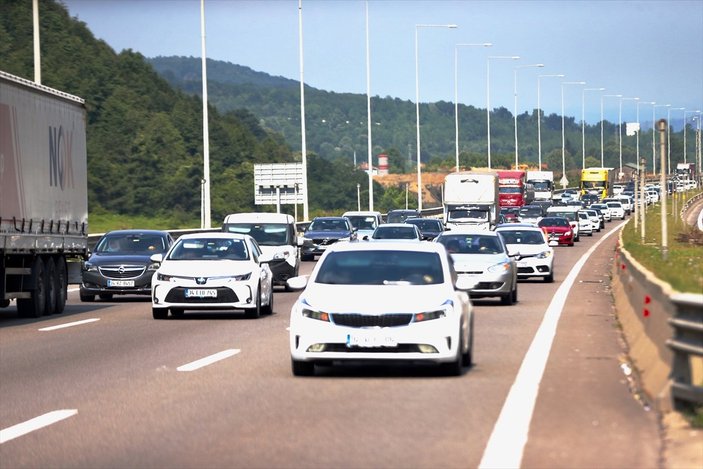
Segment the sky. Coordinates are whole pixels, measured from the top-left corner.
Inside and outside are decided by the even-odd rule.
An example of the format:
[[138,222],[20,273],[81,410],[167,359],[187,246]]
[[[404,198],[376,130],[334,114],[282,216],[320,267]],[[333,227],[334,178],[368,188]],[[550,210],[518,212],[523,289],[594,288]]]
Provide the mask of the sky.
[[[645,1],[585,0],[521,1],[433,0],[368,0],[369,81],[371,95],[423,102],[454,101],[482,109],[504,107],[514,113],[516,98],[518,113],[530,112],[539,106],[547,114],[564,114],[591,124],[600,122],[602,102],[604,119],[616,123],[621,105],[623,121],[635,122],[638,110],[641,123],[669,116],[674,120],[699,115],[690,112],[703,109],[703,0],[651,0]],[[300,80],[298,0],[205,0],[206,57],[249,67],[259,72]],[[201,57],[200,0],[63,0],[71,15],[86,23],[95,36],[116,50],[131,49],[149,57],[178,55]],[[367,94],[366,2],[361,0],[302,0],[304,83],[315,88],[342,93]],[[490,47],[457,44],[477,44],[492,43]],[[493,58],[515,56],[521,59]],[[561,74],[565,77],[540,77]]]

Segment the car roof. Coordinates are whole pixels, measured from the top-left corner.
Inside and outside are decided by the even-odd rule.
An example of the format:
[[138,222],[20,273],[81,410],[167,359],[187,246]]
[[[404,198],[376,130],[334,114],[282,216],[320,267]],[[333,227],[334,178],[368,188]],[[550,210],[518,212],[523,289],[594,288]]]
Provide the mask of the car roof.
[[364,242],[334,243],[327,248],[326,252],[337,252],[374,251],[401,251],[446,253],[444,246],[438,243],[424,242],[419,242],[409,243],[406,241],[399,241],[389,240],[385,242]]
[[473,226],[464,226],[460,225],[450,231],[445,231],[439,235],[442,237],[445,237],[453,235],[459,235],[472,234],[476,235],[497,236],[497,234],[493,231],[489,231]]
[[238,233],[226,232],[216,231],[218,232],[209,232],[193,233],[185,234],[179,237],[179,239],[199,239],[203,238],[218,239],[249,239],[254,240],[250,235]]
[[501,224],[496,227],[496,231],[500,231],[515,230],[517,229],[522,230],[532,230],[541,231],[541,229],[533,224],[515,223],[510,223],[508,224]]
[[317,217],[313,218],[313,221],[318,220],[346,220],[348,219],[344,216],[319,216],[321,217]]
[[138,234],[161,235],[166,235],[170,234],[166,231],[149,229],[126,229],[122,230],[113,230],[103,234],[105,235],[133,234],[131,235]]
[[381,225],[375,229],[383,229],[398,228],[413,229],[408,227],[413,227],[414,225],[407,223],[387,223],[382,225]]
[[292,223],[295,221],[293,216],[287,214],[260,212],[249,212],[245,213],[240,213],[230,214],[225,217],[224,223],[251,222],[276,223]]
[[376,211],[347,211],[342,215],[343,217],[352,216],[381,216],[381,213]]

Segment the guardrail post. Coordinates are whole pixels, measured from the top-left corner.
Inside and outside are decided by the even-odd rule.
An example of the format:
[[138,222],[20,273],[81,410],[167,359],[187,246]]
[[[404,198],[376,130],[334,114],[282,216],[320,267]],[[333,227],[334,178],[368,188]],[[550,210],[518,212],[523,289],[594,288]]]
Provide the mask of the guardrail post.
[[671,379],[671,394],[674,407],[678,409],[703,405],[703,303],[700,295],[686,294],[676,294],[671,297],[672,303],[675,307],[674,315],[668,320],[674,330],[673,338],[666,341],[667,345],[673,352]]

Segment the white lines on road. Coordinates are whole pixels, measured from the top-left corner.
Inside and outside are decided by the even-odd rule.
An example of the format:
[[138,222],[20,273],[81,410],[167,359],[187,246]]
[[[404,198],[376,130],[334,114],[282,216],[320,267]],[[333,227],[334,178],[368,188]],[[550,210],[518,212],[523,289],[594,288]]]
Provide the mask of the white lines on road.
[[516,468],[520,467],[541,380],[544,372],[561,314],[569,292],[583,266],[595,249],[612,234],[617,233],[625,221],[606,234],[583,255],[574,266],[557,291],[546,311],[541,324],[524,358],[520,369],[510,390],[486,447],[479,468]]
[[89,319],[78,321],[52,326],[47,327],[38,329],[40,331],[52,331],[65,328],[81,325],[98,321],[101,319],[99,318],[93,318]]
[[230,357],[236,355],[240,353],[240,349],[229,349],[223,351],[195,361],[181,366],[176,369],[179,371],[193,371]]
[[77,414],[79,412],[75,409],[65,409],[50,412],[27,421],[2,430],[0,430],[0,444],[1,444],[29,433],[42,428],[53,424]]

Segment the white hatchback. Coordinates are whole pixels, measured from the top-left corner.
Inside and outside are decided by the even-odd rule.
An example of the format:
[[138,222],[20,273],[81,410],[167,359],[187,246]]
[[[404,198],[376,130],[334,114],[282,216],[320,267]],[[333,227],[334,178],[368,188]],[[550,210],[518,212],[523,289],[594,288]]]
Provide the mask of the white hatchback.
[[292,308],[290,318],[290,349],[293,375],[313,375],[317,364],[331,364],[336,361],[379,361],[426,362],[439,364],[450,374],[459,375],[464,367],[471,366],[473,347],[473,309],[467,291],[472,285],[464,279],[457,279],[445,247],[438,243],[389,242],[380,243],[339,243],[331,246],[320,259],[309,277],[299,277],[287,280],[291,289],[304,290]]
[[269,314],[273,312],[273,293],[272,282],[273,276],[268,264],[272,257],[264,255],[252,236],[232,233],[200,233],[181,236],[165,256],[158,254],[152,255],[152,260],[161,264],[152,278],[152,314],[154,319],[167,319],[169,311],[173,317],[182,316],[185,310],[244,310],[247,317],[256,318],[262,313]]
[[623,207],[621,203],[613,201],[609,201],[605,203],[610,210],[612,219],[617,218],[624,220],[626,215]]
[[554,250],[548,243],[545,233],[541,228],[524,224],[516,224],[512,225],[503,225],[496,228],[496,232],[502,237],[508,249],[508,254],[516,260],[518,278],[542,277],[545,282],[553,282],[554,278],[553,264],[554,260]]

